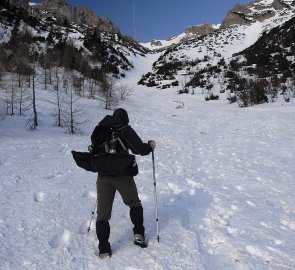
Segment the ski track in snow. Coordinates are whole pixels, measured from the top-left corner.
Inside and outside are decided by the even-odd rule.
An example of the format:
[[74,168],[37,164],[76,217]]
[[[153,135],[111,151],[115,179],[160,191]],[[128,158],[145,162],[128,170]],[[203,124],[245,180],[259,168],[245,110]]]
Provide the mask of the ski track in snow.
[[[144,140],[155,139],[158,147],[155,152],[160,232],[160,244],[156,240],[155,215],[151,157],[138,157],[140,172],[136,179],[140,196],[144,207],[146,232],[149,243],[148,249],[141,249],[132,245],[132,227],[129,218],[129,210],[117,195],[114,204],[111,222],[111,239],[113,258],[101,261],[97,257],[97,244],[94,220],[89,235],[87,231],[96,199],[95,183],[96,176],[76,167],[71,156],[70,150],[85,151],[90,141],[89,136],[94,126],[106,113],[92,101],[84,100],[80,102],[89,107],[89,121],[85,126],[85,134],[80,136],[70,136],[51,126],[53,119],[43,117],[39,131],[31,132],[23,130],[23,119],[7,119],[0,122],[0,176],[1,180],[0,231],[0,269],[122,269],[126,270],[143,269],[196,269],[200,270],[231,269],[295,269],[295,243],[294,182],[295,140],[294,102],[283,106],[279,102],[242,109],[226,103],[226,96],[220,101],[205,102],[203,95],[178,95],[173,91],[157,91],[136,86],[136,81],[144,71],[146,63],[151,63],[158,55],[151,55],[149,59],[137,58],[134,64],[138,68],[125,79],[133,89],[133,94],[122,106],[128,110],[131,124]],[[181,109],[176,108],[182,101],[185,106]]]

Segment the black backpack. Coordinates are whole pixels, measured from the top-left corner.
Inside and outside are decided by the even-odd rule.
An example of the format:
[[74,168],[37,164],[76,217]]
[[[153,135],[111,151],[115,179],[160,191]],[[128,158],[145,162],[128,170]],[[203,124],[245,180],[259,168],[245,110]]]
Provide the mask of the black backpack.
[[[138,174],[138,168],[135,157],[134,155],[129,154],[127,149],[123,143],[119,136],[120,130],[126,126],[112,125],[111,119],[107,116],[96,126],[91,136],[92,145],[88,148],[90,153],[72,151],[73,157],[77,165],[82,168],[88,171],[97,172],[101,175],[116,176],[134,176]],[[106,125],[105,123],[111,123],[110,125]]]
[[98,125],[97,125],[94,130],[91,136],[91,141],[92,145],[89,147],[89,151],[95,153],[93,154],[106,153],[114,154],[123,153],[124,151],[128,152],[128,151],[119,136],[119,131],[125,127],[108,126]]

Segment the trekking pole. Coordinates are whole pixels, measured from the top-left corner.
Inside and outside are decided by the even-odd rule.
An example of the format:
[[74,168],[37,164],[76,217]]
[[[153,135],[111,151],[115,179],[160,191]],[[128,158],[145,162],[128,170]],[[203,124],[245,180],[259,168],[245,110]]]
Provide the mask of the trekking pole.
[[159,225],[158,210],[157,195],[156,184],[155,169],[154,154],[154,150],[152,150],[152,155],[153,171],[154,188],[155,210],[156,218],[157,234],[157,238],[159,244],[160,239],[159,234]]
[[95,210],[97,206],[97,199],[96,202],[94,209],[93,209],[91,218],[88,229],[87,228],[88,234],[90,232],[92,221],[94,216]]

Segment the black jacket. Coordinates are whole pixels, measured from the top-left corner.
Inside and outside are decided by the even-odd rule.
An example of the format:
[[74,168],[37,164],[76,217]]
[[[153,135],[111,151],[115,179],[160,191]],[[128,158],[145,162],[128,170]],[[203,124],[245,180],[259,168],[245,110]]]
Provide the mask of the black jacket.
[[128,125],[119,130],[119,136],[126,148],[131,150],[133,154],[139,155],[143,155],[142,156],[150,154],[152,150],[151,146],[147,143],[143,143],[141,139],[134,130],[131,126]]
[[120,138],[123,142],[126,148],[130,149],[131,150],[133,154],[142,155],[146,155],[150,154],[152,150],[151,146],[147,143],[143,143],[141,139],[137,134],[132,127],[128,125],[129,121],[129,119],[127,111],[121,108],[114,110],[113,117],[113,119],[117,125],[122,126],[122,128],[119,128],[119,136]]
[[129,119],[127,112],[124,109],[120,108],[115,110],[112,116],[108,115],[103,119],[101,120],[99,124],[94,131],[92,135],[93,141],[98,137],[99,132],[101,132],[98,127],[101,126],[114,126],[118,130],[118,134],[123,143],[126,148],[131,150],[133,154],[140,155],[144,156],[150,154],[152,150],[151,146],[147,143],[143,143],[141,139],[132,127],[128,125]]

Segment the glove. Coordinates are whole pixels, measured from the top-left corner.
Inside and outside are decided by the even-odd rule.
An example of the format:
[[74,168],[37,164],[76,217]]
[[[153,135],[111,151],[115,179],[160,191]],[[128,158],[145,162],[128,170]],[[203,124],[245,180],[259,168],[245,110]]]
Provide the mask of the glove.
[[89,145],[88,148],[88,150],[91,154],[94,150],[94,146],[93,145]]
[[151,147],[153,151],[156,147],[156,142],[154,140],[150,140],[149,142],[148,140],[148,143]]

